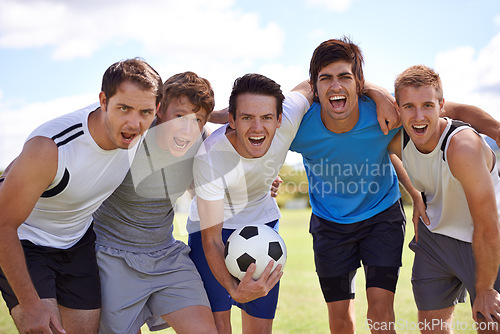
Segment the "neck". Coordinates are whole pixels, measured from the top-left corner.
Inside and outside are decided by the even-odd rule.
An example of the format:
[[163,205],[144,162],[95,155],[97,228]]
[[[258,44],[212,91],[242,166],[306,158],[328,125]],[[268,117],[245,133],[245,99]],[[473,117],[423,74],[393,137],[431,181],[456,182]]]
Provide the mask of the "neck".
[[237,139],[238,141],[235,130],[229,126],[227,126],[225,133],[225,135],[235,150],[239,155],[243,156],[238,150],[237,143]]
[[328,130],[334,133],[344,133],[348,132],[354,128],[359,119],[359,108],[354,109],[346,118],[340,119],[334,119],[329,115],[325,113],[321,113],[321,118],[323,123]]
[[433,135],[426,143],[419,145],[415,144],[415,146],[420,153],[426,154],[431,153],[435,149],[438,144],[441,137],[441,136],[446,128],[447,124],[446,120],[442,118],[439,118],[439,121],[435,131]]
[[104,112],[101,107],[99,107],[90,113],[88,117],[88,126],[89,132],[91,136],[95,142],[101,149],[106,150],[112,150],[117,149],[109,140],[104,130],[106,128],[105,123],[104,116]]

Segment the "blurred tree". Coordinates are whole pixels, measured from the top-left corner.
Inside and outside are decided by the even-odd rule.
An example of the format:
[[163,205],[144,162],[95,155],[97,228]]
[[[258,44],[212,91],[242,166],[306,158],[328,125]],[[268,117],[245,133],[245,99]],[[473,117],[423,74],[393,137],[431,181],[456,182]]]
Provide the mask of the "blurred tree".
[[278,205],[282,208],[286,207],[288,202],[289,203],[293,201],[298,203],[303,202],[305,206],[309,206],[308,183],[306,173],[304,169],[299,169],[285,164],[280,171],[279,175],[283,180],[283,182],[279,189],[278,193],[278,197],[276,198]]

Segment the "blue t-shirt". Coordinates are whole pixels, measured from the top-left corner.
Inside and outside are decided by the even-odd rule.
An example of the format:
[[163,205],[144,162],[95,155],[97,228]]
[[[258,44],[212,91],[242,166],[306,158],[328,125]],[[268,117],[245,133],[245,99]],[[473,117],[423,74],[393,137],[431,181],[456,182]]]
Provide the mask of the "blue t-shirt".
[[388,135],[384,135],[377,120],[376,105],[369,97],[358,98],[359,106],[359,119],[356,125],[349,131],[345,133],[334,133],[327,129],[321,119],[321,106],[318,102],[313,104],[304,117],[294,140],[291,145],[291,150],[302,154],[309,183],[309,195],[313,213],[318,216],[329,221],[346,224],[358,222],[372,217],[393,205],[400,197],[398,180],[393,166],[390,161],[387,146],[399,129],[392,129]]

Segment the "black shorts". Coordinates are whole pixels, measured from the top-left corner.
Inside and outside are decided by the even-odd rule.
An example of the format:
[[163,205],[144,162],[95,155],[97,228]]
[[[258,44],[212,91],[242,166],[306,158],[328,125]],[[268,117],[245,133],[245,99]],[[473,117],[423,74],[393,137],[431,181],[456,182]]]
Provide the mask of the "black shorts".
[[[405,231],[405,216],[400,199],[393,205],[375,216],[360,222],[351,224],[341,224],[328,221],[312,214],[310,224],[310,232],[313,237],[313,244],[316,269],[322,286],[331,284],[327,282],[338,282],[334,285],[343,286],[353,299],[352,282],[356,269],[360,267],[362,262],[365,267],[372,268],[367,270],[367,287],[379,287],[393,291],[397,280],[398,269],[402,264],[401,260]],[[383,280],[391,282],[384,283]]]
[[[67,308],[88,310],[101,308],[100,280],[95,253],[95,234],[91,226],[82,238],[75,245],[68,249],[61,249],[36,245],[26,240],[21,240],[30,277],[40,298],[55,298],[59,304]],[[0,269],[0,289],[9,311],[19,303],[3,272]]]

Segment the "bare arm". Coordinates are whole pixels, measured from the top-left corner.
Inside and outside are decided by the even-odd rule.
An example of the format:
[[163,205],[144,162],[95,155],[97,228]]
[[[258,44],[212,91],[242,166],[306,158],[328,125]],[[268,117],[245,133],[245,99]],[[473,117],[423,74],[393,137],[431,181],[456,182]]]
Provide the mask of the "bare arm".
[[212,272],[217,280],[229,293],[235,301],[245,303],[264,296],[272,289],[282,276],[281,267],[280,265],[271,273],[273,262],[269,263],[259,280],[255,281],[251,278],[255,270],[255,264],[250,265],[245,275],[239,284],[237,280],[230,274],[225,265],[223,253],[224,251],[224,245],[221,237],[223,213],[223,201],[207,201],[198,197],[198,210],[200,218],[202,239],[203,247],[207,261]]
[[215,110],[210,113],[208,120],[209,122],[217,124],[225,124],[229,122],[229,114],[227,106],[226,108],[219,110]]
[[226,289],[231,294],[236,290],[237,282],[235,278],[227,271],[223,257],[224,245],[222,239],[223,213],[223,200],[209,201],[199,198],[197,198],[198,211],[200,219],[200,223],[203,247],[207,261],[214,276]]
[[5,169],[2,174],[2,177],[5,177],[12,166],[16,159],[14,159]]
[[50,322],[61,332],[62,328],[55,314],[51,314],[39,298],[28,273],[23,250],[17,234],[17,229],[30,214],[39,197],[55,177],[57,166],[57,147],[53,141],[47,138],[35,137],[26,143],[21,154],[16,159],[10,167],[8,173],[0,189],[0,232],[0,265],[19,302],[22,322],[20,326],[27,331],[36,329],[44,333],[51,333],[49,326]]
[[390,157],[393,164],[399,181],[411,196],[413,204],[413,213],[412,220],[414,227],[415,239],[418,243],[418,225],[420,217],[428,226],[430,222],[426,214],[425,204],[419,191],[414,188],[401,160],[401,132],[398,132],[391,141],[388,148],[391,153]]
[[453,102],[445,102],[444,109],[441,113],[440,117],[448,117],[454,119],[463,121],[470,124],[473,127],[479,132],[495,140],[500,147],[500,137],[499,135],[500,123],[490,115],[480,108],[470,105],[461,104]]
[[310,106],[313,102],[313,98],[314,96],[311,85],[310,86],[309,80],[306,80],[300,83],[291,90],[294,91],[295,91],[300,93],[306,97]]
[[494,189],[490,174],[493,163],[492,154],[489,148],[485,146],[478,136],[470,130],[464,130],[457,134],[451,139],[447,156],[451,172],[461,183],[464,190],[474,226],[472,246],[476,263],[476,296],[473,308],[473,318],[477,321],[477,312],[481,312],[488,322],[492,322],[492,315],[500,320],[500,296],[493,286],[498,274],[500,263],[500,229],[499,220]]
[[364,88],[365,88],[367,96],[374,100],[377,106],[377,116],[379,124],[383,133],[387,135],[390,130],[400,126],[400,119],[399,115],[395,106],[395,98],[385,89],[381,87],[375,85],[371,83],[365,82]]

